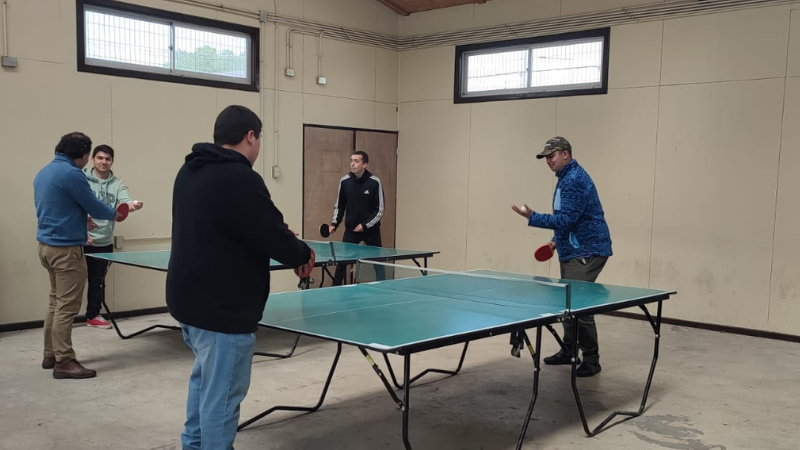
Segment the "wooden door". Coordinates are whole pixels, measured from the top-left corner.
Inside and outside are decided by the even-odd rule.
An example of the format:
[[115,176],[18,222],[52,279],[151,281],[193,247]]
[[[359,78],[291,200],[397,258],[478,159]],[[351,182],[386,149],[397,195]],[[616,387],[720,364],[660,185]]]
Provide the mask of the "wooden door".
[[349,159],[355,144],[355,138],[352,130],[306,126],[304,130],[304,172],[303,229],[302,234],[304,239],[328,241],[332,239],[337,240],[341,239],[342,230],[326,239],[321,237],[319,233],[320,224],[331,224],[334,206],[336,200],[340,178],[349,172]]

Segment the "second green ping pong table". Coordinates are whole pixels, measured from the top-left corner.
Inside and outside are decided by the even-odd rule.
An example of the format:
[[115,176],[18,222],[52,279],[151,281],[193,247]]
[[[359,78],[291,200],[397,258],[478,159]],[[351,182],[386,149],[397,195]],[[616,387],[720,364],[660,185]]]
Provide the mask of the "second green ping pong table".
[[[323,286],[326,273],[332,281],[333,276],[330,272],[331,266],[342,265],[353,265],[359,260],[384,261],[393,261],[410,260],[420,267],[427,267],[428,259],[438,253],[437,251],[419,250],[409,250],[361,245],[349,243],[329,241],[318,241],[304,240],[306,244],[314,250],[316,257],[315,267],[322,268],[319,286]],[[167,271],[171,252],[167,250],[135,251],[87,254],[88,257],[99,259],[107,262],[106,270],[113,264],[144,268],[163,272]],[[102,304],[114,329],[121,339],[129,339],[158,328],[177,330],[177,326],[157,324],[128,334],[122,332],[111,309],[103,297]],[[293,353],[299,338],[299,334],[293,346],[286,354],[256,353],[262,356],[287,357]],[[271,259],[270,264],[270,271],[290,269],[290,267]],[[302,288],[309,288],[308,283]]]

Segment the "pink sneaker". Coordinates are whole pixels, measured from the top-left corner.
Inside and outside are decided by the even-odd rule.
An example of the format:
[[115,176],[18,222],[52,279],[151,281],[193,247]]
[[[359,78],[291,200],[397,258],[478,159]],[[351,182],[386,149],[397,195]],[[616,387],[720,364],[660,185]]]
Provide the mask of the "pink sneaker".
[[99,315],[94,318],[87,320],[87,326],[98,328],[110,329],[113,326],[109,322],[105,320],[102,316]]

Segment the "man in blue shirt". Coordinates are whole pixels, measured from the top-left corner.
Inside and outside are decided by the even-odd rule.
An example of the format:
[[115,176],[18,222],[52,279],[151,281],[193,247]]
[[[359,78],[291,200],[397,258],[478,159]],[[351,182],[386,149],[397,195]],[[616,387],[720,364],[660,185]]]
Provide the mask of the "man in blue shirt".
[[87,268],[82,247],[88,240],[88,227],[93,225],[86,213],[99,219],[114,220],[118,217],[115,209],[98,200],[91,190],[86,177],[81,170],[88,163],[92,142],[84,133],[74,132],[63,136],[56,146],[54,159],[38,172],[34,180],[34,199],[38,223],[37,231],[38,251],[41,263],[48,272],[51,286],[49,307],[44,321],[44,355],[41,368],[53,370],[53,377],[57,379],[74,378],[90,378],[96,376],[96,371],[85,368],[76,360],[71,337],[73,320],[79,311],[87,278]]
[[[544,150],[536,155],[537,159],[545,158],[548,165],[558,178],[553,200],[553,215],[534,212],[526,205],[519,207],[513,204],[512,209],[527,219],[529,226],[554,230],[554,238],[549,244],[559,255],[561,278],[594,282],[612,254],[610,234],[598,193],[592,179],[573,157],[570,143],[564,137],[554,137],[546,142]],[[583,355],[583,362],[577,370],[577,376],[590,377],[600,372],[598,339],[594,315],[577,319],[577,343]],[[554,365],[571,364],[571,354],[563,349],[554,355],[544,359],[544,363]],[[563,341],[567,348],[571,348],[573,341],[574,323],[565,320]]]

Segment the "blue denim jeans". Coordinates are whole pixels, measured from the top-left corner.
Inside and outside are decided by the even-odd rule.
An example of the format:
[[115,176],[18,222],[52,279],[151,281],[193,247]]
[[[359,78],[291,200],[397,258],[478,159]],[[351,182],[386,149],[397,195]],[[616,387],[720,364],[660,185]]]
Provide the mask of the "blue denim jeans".
[[255,333],[239,334],[228,334],[210,331],[181,324],[184,341],[196,355],[189,383],[185,428],[181,436],[182,450],[233,450],[240,413],[240,404],[246,395],[249,388],[251,374],[252,354],[255,342]]

